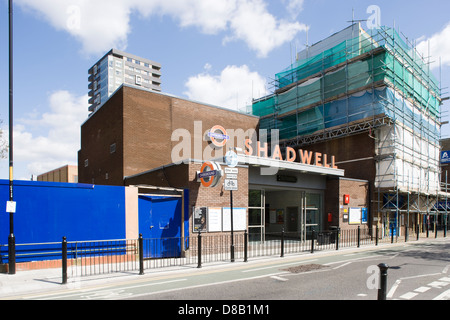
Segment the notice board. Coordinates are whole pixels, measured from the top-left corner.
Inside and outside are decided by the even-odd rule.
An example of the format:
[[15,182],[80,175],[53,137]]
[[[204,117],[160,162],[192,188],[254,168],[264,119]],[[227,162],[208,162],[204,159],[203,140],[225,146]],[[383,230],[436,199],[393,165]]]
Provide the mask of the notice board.
[[[233,208],[233,231],[242,231],[246,230],[247,213],[246,208]],[[231,208],[223,208],[222,215],[222,231],[231,231]]]
[[207,228],[208,232],[218,232],[222,231],[222,208],[218,207],[220,208],[208,208]]
[[349,217],[349,224],[361,224],[361,208],[350,208]]

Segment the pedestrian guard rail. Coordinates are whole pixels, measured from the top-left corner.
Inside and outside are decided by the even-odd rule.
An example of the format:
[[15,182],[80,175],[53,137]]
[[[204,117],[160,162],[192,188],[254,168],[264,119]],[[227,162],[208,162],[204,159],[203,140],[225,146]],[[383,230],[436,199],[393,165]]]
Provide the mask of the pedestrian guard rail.
[[[28,261],[57,261],[62,269],[62,284],[68,283],[68,279],[120,272],[125,273],[129,272],[143,274],[148,270],[166,267],[190,265],[199,268],[205,263],[242,261],[246,262],[252,258],[267,256],[276,256],[283,257],[288,254],[333,250],[344,248],[419,240],[420,237],[447,237],[447,228],[432,230],[420,230],[416,228],[404,229],[402,237],[393,229],[387,230],[376,227],[371,228],[364,226],[354,229],[342,230],[338,228],[329,230],[302,232],[290,232],[266,233],[256,241],[254,235],[249,236],[247,231],[234,233],[232,242],[230,234],[220,234],[198,233],[187,237],[152,239],[144,239],[141,234],[138,239],[127,239],[84,241],[69,241],[64,237],[61,242],[55,242],[28,244],[16,244],[16,259],[18,263]],[[0,261],[4,264],[8,262],[8,246],[3,244],[0,248]]]

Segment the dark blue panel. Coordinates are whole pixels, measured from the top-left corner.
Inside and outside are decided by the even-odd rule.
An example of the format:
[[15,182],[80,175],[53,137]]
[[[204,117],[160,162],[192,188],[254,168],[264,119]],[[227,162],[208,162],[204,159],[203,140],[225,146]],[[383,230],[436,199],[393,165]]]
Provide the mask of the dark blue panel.
[[[63,236],[66,236],[68,241],[99,240],[108,239],[125,239],[125,188],[121,187],[60,183],[56,183],[29,181],[14,181],[14,199],[17,203],[16,213],[14,215],[14,232],[17,244],[61,241]],[[9,216],[6,212],[6,203],[9,199],[9,181],[0,179],[0,243],[6,245],[9,233]]]
[[[154,258],[159,257],[176,257],[180,256],[181,250],[181,225],[182,197],[139,196],[139,197],[139,231],[145,240],[145,256]],[[189,215],[188,204],[188,193],[185,191],[185,217],[183,222],[185,227],[185,236],[189,235],[188,226],[188,219]]]

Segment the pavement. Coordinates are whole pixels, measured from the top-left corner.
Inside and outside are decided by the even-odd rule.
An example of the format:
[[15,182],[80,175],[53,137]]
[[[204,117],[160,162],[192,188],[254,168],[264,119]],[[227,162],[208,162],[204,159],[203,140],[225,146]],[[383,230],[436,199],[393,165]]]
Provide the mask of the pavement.
[[[17,270],[15,274],[11,275],[10,274],[0,273],[0,300],[11,300],[27,298],[25,296],[45,292],[54,292],[75,289],[93,287],[114,282],[138,279],[141,277],[138,270],[119,273],[106,274],[86,277],[78,277],[74,279],[69,276],[68,284],[62,284],[62,268],[49,268],[51,269],[27,270]],[[376,248],[400,245],[405,245],[404,241],[393,244],[379,244],[378,247],[371,245],[363,246],[360,248],[343,248],[338,251],[334,251],[335,254],[344,253],[347,251],[355,251],[372,250]],[[145,275],[149,276],[156,273],[174,272],[191,268],[196,270],[196,266],[170,266],[163,268],[159,268],[155,271],[145,270]],[[436,240],[433,236],[428,239],[420,239],[419,242],[415,241],[407,242],[411,244],[422,242],[430,242]],[[331,252],[330,251],[316,251],[317,255],[321,253],[326,254]],[[279,257],[267,257],[267,259],[279,259]],[[305,253],[299,253],[298,255],[305,255]],[[228,263],[221,266],[232,265]]]

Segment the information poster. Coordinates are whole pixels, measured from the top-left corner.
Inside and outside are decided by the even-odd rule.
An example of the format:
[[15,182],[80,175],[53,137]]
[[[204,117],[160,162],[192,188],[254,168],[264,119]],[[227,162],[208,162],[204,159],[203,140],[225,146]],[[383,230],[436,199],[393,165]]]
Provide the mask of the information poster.
[[205,207],[194,207],[193,210],[193,232],[206,232],[207,223],[207,208]]
[[361,224],[361,208],[350,208],[349,217],[349,224]]
[[208,208],[207,226],[208,232],[218,232],[222,231],[222,208]]
[[[246,230],[247,213],[246,208],[233,208],[233,231],[242,231]],[[231,231],[231,208],[223,208],[222,215],[222,231],[226,232],[227,231]]]

